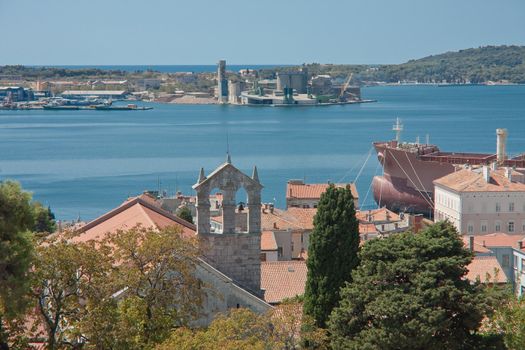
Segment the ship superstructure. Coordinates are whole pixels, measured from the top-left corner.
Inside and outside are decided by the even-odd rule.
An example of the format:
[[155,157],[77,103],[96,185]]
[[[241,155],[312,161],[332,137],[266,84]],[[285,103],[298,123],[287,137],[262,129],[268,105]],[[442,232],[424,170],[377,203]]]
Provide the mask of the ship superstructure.
[[454,172],[459,166],[467,166],[474,167],[496,163],[499,167],[510,167],[525,174],[525,153],[509,159],[506,154],[506,147],[507,129],[497,129],[497,150],[496,154],[480,153],[443,152],[437,146],[428,143],[422,144],[418,142],[410,143],[401,141],[402,125],[399,118],[393,128],[396,133],[396,140],[374,143],[378,158],[383,167],[383,176],[374,176],[373,181],[374,198],[379,207],[386,206],[389,210],[419,213],[431,216],[434,202],[434,180]]

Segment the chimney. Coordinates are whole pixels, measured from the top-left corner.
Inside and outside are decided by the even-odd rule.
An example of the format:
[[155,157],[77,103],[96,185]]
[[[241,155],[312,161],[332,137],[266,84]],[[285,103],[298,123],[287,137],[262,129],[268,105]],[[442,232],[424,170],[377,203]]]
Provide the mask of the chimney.
[[413,222],[412,229],[413,233],[418,233],[422,228],[423,221],[423,217],[421,214],[417,214],[413,216]]
[[506,158],[506,145],[507,133],[507,129],[496,129],[497,139],[497,162],[500,164],[504,162]]
[[484,165],[482,169],[483,178],[485,182],[489,183],[490,181],[490,170],[488,166]]
[[521,250],[523,249],[523,241],[521,240],[519,241],[518,242],[518,249]]
[[491,170],[496,171],[498,168],[496,160],[494,163],[493,161],[490,165]]
[[474,250],[474,237],[475,236],[471,235],[469,237],[469,245],[468,247],[471,252],[475,251]]
[[273,224],[273,228],[276,229],[278,229],[277,224],[275,221]]
[[514,170],[510,167],[506,167],[505,170],[505,177],[510,181],[512,181],[512,170]]

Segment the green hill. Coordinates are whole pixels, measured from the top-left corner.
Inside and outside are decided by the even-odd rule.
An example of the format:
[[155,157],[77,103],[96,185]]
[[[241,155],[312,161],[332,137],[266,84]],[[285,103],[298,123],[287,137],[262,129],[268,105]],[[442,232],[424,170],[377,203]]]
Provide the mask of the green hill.
[[405,80],[423,82],[440,82],[444,81],[452,83],[465,82],[479,83],[489,81],[507,80],[516,83],[525,83],[525,46],[485,46],[487,47],[474,48],[430,56],[397,65],[389,65],[381,66],[375,73],[376,78],[389,82],[401,81]]
[[414,60],[401,64],[379,65],[338,65],[313,63],[305,65],[311,74],[327,74],[344,79],[350,72],[354,73],[353,83],[379,81],[391,83],[403,81],[410,81],[424,83],[463,83],[467,82],[476,83],[505,80],[514,83],[525,83],[525,46],[486,46],[478,48],[474,48],[434,55]]

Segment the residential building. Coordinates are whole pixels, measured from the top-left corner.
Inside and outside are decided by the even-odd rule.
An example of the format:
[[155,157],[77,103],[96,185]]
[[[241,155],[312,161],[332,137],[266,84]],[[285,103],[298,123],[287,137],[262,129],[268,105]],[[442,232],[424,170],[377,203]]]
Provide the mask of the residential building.
[[[331,183],[306,184],[303,180],[289,180],[287,184],[286,193],[286,207],[288,208],[292,207],[305,208],[317,208],[318,203],[322,194],[323,194]],[[359,197],[356,186],[353,182],[348,184],[332,184],[337,187],[345,187],[349,185],[354,199],[354,206],[356,210],[359,208]]]
[[474,169],[468,168],[457,171],[434,181],[435,189],[435,205],[434,216],[435,220],[449,220],[463,234],[483,235],[492,232],[503,232],[511,234],[525,234],[525,185],[523,181],[524,174],[510,168],[499,168],[484,166],[482,168]]
[[516,295],[521,296],[525,293],[525,253],[523,241],[525,238],[525,234],[508,234],[499,232],[482,235],[475,235],[463,236],[465,246],[475,253],[475,257],[471,265],[477,267],[469,270],[467,277],[471,280],[478,279],[482,282],[491,283],[510,283],[515,291]]

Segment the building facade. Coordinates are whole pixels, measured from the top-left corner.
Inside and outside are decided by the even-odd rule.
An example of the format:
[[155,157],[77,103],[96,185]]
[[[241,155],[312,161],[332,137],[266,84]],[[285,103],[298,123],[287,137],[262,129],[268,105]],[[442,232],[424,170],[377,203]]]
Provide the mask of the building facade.
[[525,184],[521,182],[523,174],[509,168],[499,169],[492,167],[485,166],[479,169],[463,169],[434,181],[435,189],[435,207],[434,214],[435,220],[449,220],[463,234],[486,234],[492,232],[502,232],[510,234],[518,234],[525,233]]

